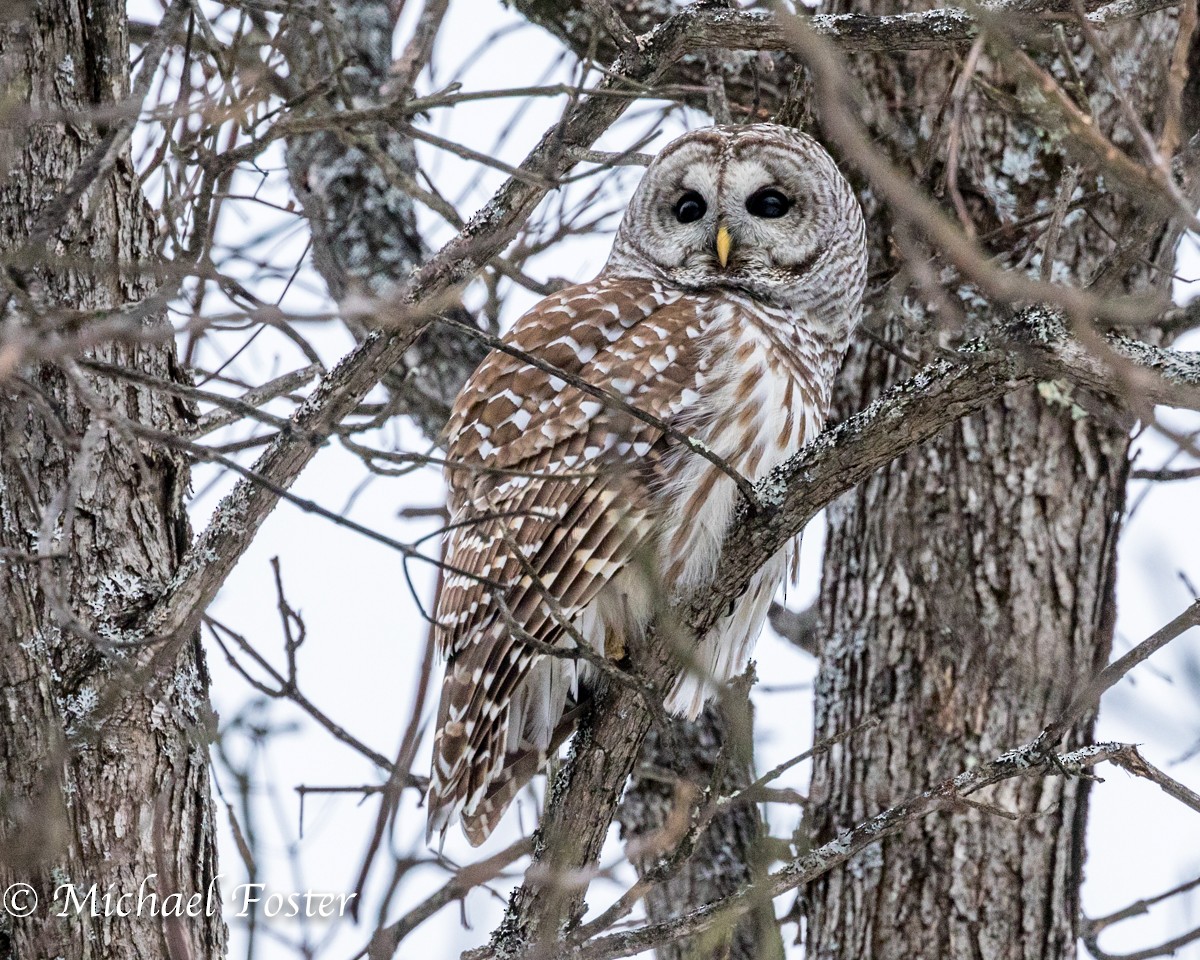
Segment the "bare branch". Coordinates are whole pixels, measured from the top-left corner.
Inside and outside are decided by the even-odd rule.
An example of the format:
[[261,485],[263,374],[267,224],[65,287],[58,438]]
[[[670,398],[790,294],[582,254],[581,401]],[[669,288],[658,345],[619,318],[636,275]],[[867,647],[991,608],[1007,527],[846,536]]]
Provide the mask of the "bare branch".
[[[1113,760],[1134,748],[1118,743],[1095,744],[1067,754],[1048,755],[1035,743],[1020,747],[893,806],[869,820],[841,833],[837,838],[771,874],[757,894],[774,897],[805,884],[850,859],[864,849],[929,814],[956,806],[962,799],[986,787],[1010,779],[1036,775],[1045,776],[1065,772],[1077,774],[1101,762]],[[746,890],[670,921],[604,937],[563,951],[560,956],[574,960],[607,960],[634,955],[654,946],[694,936],[743,913],[750,905],[754,891]]]
[[[950,7],[889,16],[869,16],[861,14],[817,14],[807,18],[814,32],[852,51],[886,53],[917,50],[950,49],[968,46],[978,37],[980,20],[965,7]],[[709,16],[695,19],[689,29],[688,46],[695,50],[728,49],[789,52],[794,48],[788,32],[771,12],[728,10],[713,10]],[[1055,24],[1061,21],[1046,3],[1028,3],[1021,0],[981,3],[978,8],[984,19],[1001,17],[1030,39],[1049,36]],[[515,5],[530,18],[570,41],[578,52],[587,27],[569,5],[520,0]],[[1101,29],[1173,6],[1179,0],[1120,0],[1102,5],[1087,15],[1089,25]],[[664,16],[672,7],[656,0],[643,0],[636,4],[640,29],[645,29]],[[703,65],[698,65],[697,77],[703,76]]]
[[1134,746],[1119,757],[1114,757],[1114,763],[1131,774],[1154,783],[1170,796],[1200,814],[1200,795],[1146,761]]
[[1200,625],[1200,601],[1199,599],[1167,624],[1099,672],[1087,686],[1078,692],[1060,718],[1046,728],[1041,737],[1046,743],[1057,743],[1077,718],[1097,703],[1102,695],[1122,679],[1135,667],[1143,662],[1163,647],[1188,630]]
[[371,960],[387,960],[393,956],[402,940],[420,924],[447,905],[464,897],[470,890],[495,878],[507,866],[530,852],[532,841],[523,838],[499,853],[473,864],[458,869],[452,879],[397,921],[376,930],[365,952]]
[[1167,482],[1200,478],[1200,467],[1177,469],[1160,469],[1156,470],[1146,469],[1137,469],[1130,472],[1131,479],[1140,480],[1147,480],[1159,482]]

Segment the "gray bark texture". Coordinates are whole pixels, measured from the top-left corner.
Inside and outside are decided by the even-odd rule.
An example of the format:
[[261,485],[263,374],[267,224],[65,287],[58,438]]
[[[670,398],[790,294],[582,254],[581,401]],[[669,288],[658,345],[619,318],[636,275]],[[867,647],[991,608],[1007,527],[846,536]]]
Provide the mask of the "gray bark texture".
[[[831,506],[820,606],[822,659],[816,694],[816,738],[830,737],[873,717],[882,722],[817,758],[807,815],[811,842],[818,845],[935,781],[1033,737],[1063,710],[1075,690],[1107,661],[1113,632],[1115,551],[1125,499],[1129,422],[1080,390],[1065,399],[1043,384],[1022,387],[887,466]],[[1017,822],[971,807],[920,820],[814,883],[801,897],[809,957],[819,960],[974,958],[981,960],[1065,960],[1076,955],[1089,783],[1082,778],[1016,780],[993,788],[983,800],[1021,816]],[[998,99],[972,85],[963,109],[957,184],[980,234],[1011,264],[1028,250],[1036,274],[1045,224],[1029,233],[1009,226],[1032,212],[1050,209],[1067,166],[1056,144],[998,98],[1017,89],[1001,58],[983,54],[978,73]],[[948,99],[962,62],[938,53],[856,57],[852,67],[868,88],[867,120],[903,166],[936,191],[945,181]],[[1156,133],[1175,26],[1173,14],[1157,14],[1103,34],[1115,50],[1121,88],[1151,131]],[[1055,249],[1055,277],[1086,285],[1114,252],[1114,240],[1147,223],[1136,208],[1107,197],[1091,206],[1095,216],[1068,217]],[[862,339],[853,350],[841,381],[835,418],[863,409],[882,390],[910,372],[895,355]],[[1097,54],[1072,41],[1091,108],[1105,131],[1136,155]],[[897,249],[888,214],[867,194],[875,270],[891,269],[923,251]],[[1143,270],[1110,279],[1120,289],[1169,284],[1171,244],[1155,229],[1139,253],[1168,267],[1168,274]],[[874,13],[899,11],[870,1],[839,4],[839,10]],[[1069,733],[1067,746],[1088,741],[1094,718],[1091,714]],[[1070,75],[1053,52],[1037,59],[1062,80]],[[901,340],[904,333],[878,313],[867,322]],[[1082,169],[1082,188],[1095,189],[1095,171]]]
[[[209,793],[207,672],[194,630],[151,640],[128,627],[170,579],[191,537],[183,500],[189,481],[185,459],[132,437],[128,423],[183,433],[191,412],[164,393],[82,371],[72,363],[23,362],[22,342],[48,351],[56,338],[86,329],[87,316],[108,317],[155,294],[148,270],[156,256],[150,220],[128,152],[121,152],[50,232],[47,247],[25,248],[55,199],[103,140],[107,126],[85,118],[92,107],[122,103],[130,93],[125,3],[115,0],[84,4],[47,0],[0,13],[0,98],[11,111],[0,131],[0,248],[8,264],[0,281],[7,347],[0,365],[0,730],[0,889],[27,882],[41,902],[29,918],[0,917],[0,959],[205,958],[223,955],[225,929],[219,913],[181,920],[149,915],[57,916],[54,891],[65,883],[136,895],[143,879],[157,896],[204,894],[216,875],[213,809]],[[167,380],[183,381],[165,319],[158,312],[139,323],[147,342],[107,343],[86,350],[91,358]]]

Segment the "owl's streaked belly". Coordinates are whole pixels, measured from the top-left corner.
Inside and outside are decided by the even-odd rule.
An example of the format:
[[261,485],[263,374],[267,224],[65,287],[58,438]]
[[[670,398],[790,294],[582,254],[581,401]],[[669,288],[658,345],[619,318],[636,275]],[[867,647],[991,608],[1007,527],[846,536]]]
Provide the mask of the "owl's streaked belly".
[[[733,303],[714,310],[703,333],[712,345],[696,391],[699,398],[679,420],[679,428],[703,443],[745,478],[755,482],[818,434],[829,399],[816,388],[822,355],[817,341],[807,342],[790,317],[772,316],[751,302]],[[666,458],[664,474],[672,479],[660,490],[661,508],[652,538],[656,562],[634,564],[603,589],[584,618],[596,640],[642,628],[663,604],[710,583],[740,496],[733,478],[705,459],[678,444]],[[696,647],[693,668],[687,671],[668,699],[667,709],[694,718],[720,685],[743,670],[797,542],[781,551],[758,572],[731,610]]]

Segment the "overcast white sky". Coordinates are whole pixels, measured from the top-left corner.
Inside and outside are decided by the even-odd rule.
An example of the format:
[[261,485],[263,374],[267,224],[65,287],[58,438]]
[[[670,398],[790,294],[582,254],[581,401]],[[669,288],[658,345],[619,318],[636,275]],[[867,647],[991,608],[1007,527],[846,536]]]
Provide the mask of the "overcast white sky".
[[[282,643],[270,559],[280,557],[289,601],[302,612],[309,636],[299,655],[301,685],[309,697],[353,734],[384,754],[394,756],[409,709],[426,630],[394,551],[285,504],[279,506],[223,590],[212,613],[280,662]],[[238,763],[248,763],[256,788],[249,823],[239,807],[238,818],[260,845],[259,877],[273,890],[352,890],[378,803],[349,795],[308,797],[300,843],[297,786],[374,784],[380,779],[373,766],[286,704],[255,705],[258,697],[208,642],[214,701],[226,728],[225,747]],[[1147,784],[1108,770],[1093,793],[1085,910],[1098,916],[1200,874],[1200,830],[1197,818]],[[1191,600],[1178,571],[1200,584],[1198,484],[1162,484],[1149,491],[1124,531],[1120,557],[1118,649],[1124,649],[1172,618]],[[1172,765],[1200,736],[1200,631],[1192,631],[1105,698],[1098,737],[1141,742],[1146,757],[1200,790],[1200,759]],[[441,475],[432,469],[361,485],[365,474],[358,459],[333,446],[321,452],[296,485],[296,493],[339,511],[358,521],[407,542],[436,528],[436,522],[401,521],[400,508],[440,504],[443,498]],[[768,631],[758,645],[759,675],[781,690],[756,690],[761,770],[804,749],[811,739],[811,683],[816,663]],[[471,58],[460,78],[466,91],[572,79],[555,40],[526,26]],[[458,910],[445,911],[407,940],[400,957],[450,956],[484,941],[501,914],[507,884],[471,893],[465,907],[472,931],[462,931]],[[423,79],[425,89],[437,89],[493,31],[520,21],[497,2],[452,2],[438,55],[439,77]],[[1102,942],[1112,953],[1145,947],[1200,923],[1200,897],[1183,898],[1107,932]],[[433,122],[438,133],[486,152],[516,105],[493,102],[440,111]],[[442,193],[456,199],[469,181],[480,181],[459,209],[474,210],[502,180],[502,174],[421,147]],[[607,255],[608,237],[572,241],[543,255],[530,268],[540,278],[588,279]],[[267,332],[230,367],[255,383],[305,362],[285,339]],[[543,99],[526,104],[500,156],[516,164],[563,109],[563,100]],[[345,921],[306,930],[322,957],[349,958],[364,945],[372,927]],[[424,813],[407,790],[395,833],[396,855],[424,857]],[[789,606],[802,607],[815,595],[823,530],[818,520],[805,535],[800,591],[791,591]],[[295,219],[262,206],[240,203],[236,219],[224,220],[226,242]],[[462,861],[499,850],[535,822],[527,803],[478,854],[453,834],[445,853]],[[282,304],[295,312],[328,310],[321,281],[307,264]],[[200,530],[228,484],[197,468],[192,520]],[[388,916],[426,897],[445,873],[419,867],[408,874]],[[335,324],[314,324],[305,331],[329,366],[350,348],[351,338]],[[219,798],[223,873],[229,887],[246,877]],[[302,224],[269,241],[272,261],[293,262],[302,256],[306,238]],[[286,204],[286,182],[278,150],[266,159],[274,171],[258,196]],[[627,148],[646,128],[635,120],[609,131],[604,146]],[[1140,441],[1140,464],[1158,465],[1171,453],[1168,444],[1148,436]],[[270,941],[305,935],[296,924],[277,922],[259,930]],[[432,594],[431,570],[412,563],[411,577],[427,603]],[[509,321],[536,299],[518,289],[505,302]],[[272,299],[272,287],[247,267],[242,278],[264,299]],[[232,957],[244,955],[246,931],[231,915]],[[618,888],[599,881],[588,900],[601,908]],[[223,797],[238,807],[236,785],[217,765]],[[1179,263],[1183,276],[1200,275],[1200,258],[1194,250]],[[250,731],[263,725],[280,732],[259,750]],[[791,832],[790,813],[777,810],[771,826],[776,834]],[[451,233],[427,216],[431,243],[442,243]],[[1196,430],[1200,417],[1169,415],[1178,429]],[[782,783],[804,789],[809,770],[802,766]],[[156,19],[146,0],[130,3],[143,19]],[[645,150],[654,150],[683,129],[674,125]],[[281,943],[258,957],[293,957]],[[413,448],[422,449],[414,429],[400,424]],[[621,189],[631,190],[641,171],[626,174]],[[428,736],[417,767],[428,767]],[[388,870],[376,870],[375,896]],[[1181,346],[1200,348],[1195,334]],[[1200,947],[1177,955],[1200,958]],[[378,907],[367,901],[368,922]]]

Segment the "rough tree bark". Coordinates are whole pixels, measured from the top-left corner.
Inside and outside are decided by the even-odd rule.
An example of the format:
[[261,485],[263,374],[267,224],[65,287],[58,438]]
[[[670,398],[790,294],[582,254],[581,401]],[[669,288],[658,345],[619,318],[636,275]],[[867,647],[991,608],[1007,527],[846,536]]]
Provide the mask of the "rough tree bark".
[[[25,248],[55,199],[101,142],[107,126],[86,119],[90,108],[121,103],[130,93],[125,4],[120,0],[82,3],[47,0],[0,13],[0,91],[7,117],[0,131],[0,249],[7,264],[0,282],[7,342],[0,365],[0,736],[0,888],[28,882],[41,902],[28,918],[0,917],[0,958],[82,958],[215,957],[223,954],[225,930],[219,911],[182,921],[149,914],[57,917],[54,890],[67,883],[134,894],[146,877],[157,896],[204,894],[216,875],[213,811],[209,793],[207,675],[196,632],[190,630],[150,643],[127,626],[169,579],[191,538],[183,501],[189,473],[184,459],[132,438],[118,417],[174,433],[185,430],[190,412],[162,393],[81,371],[72,365],[21,361],[22,341],[49,350],[57,333],[80,328],[74,312],[111,312],[142,303],[156,291],[147,267],[156,258],[150,219],[128,154],[123,152],[51,231],[49,245]],[[156,343],[99,345],[88,351],[90,357],[164,379],[183,380],[161,312],[155,312],[143,330],[165,334]]]
[[[1115,548],[1124,506],[1129,424],[1091,396],[1064,396],[1045,384],[1016,391],[884,469],[831,507],[820,608],[824,629],[816,708],[816,737],[828,737],[875,716],[881,723],[817,759],[808,812],[812,842],[819,843],[930,783],[1032,737],[1065,706],[1071,694],[1108,657],[1113,629]],[[965,809],[919,822],[814,884],[801,899],[810,957],[822,960],[882,960],[886,958],[1072,958],[1076,953],[1088,783],[1078,778],[1014,781],[986,799],[1024,818],[1015,823],[980,809]],[[1052,139],[980,91],[969,89],[964,112],[957,184],[981,235],[994,231],[992,249],[1013,264],[1027,251],[1032,273],[1041,268],[1044,219],[1030,235],[1008,226],[1026,215],[1050,210],[1068,168]],[[869,89],[868,119],[878,136],[934,189],[944,182],[951,90],[963,62],[938,53],[857,58],[854,69]],[[1159,14],[1103,35],[1115,47],[1119,85],[1155,134],[1174,34],[1174,15]],[[1068,218],[1053,252],[1055,276],[1086,284],[1139,217],[1132,205],[1106,200],[1091,207],[1107,229],[1081,213]],[[836,403],[842,415],[861,409],[886,386],[908,373],[894,354],[860,340],[847,365]],[[1116,141],[1131,144],[1097,56],[1073,40],[1091,106]],[[877,206],[867,216],[873,228],[873,270],[896,268],[906,251],[889,244],[889,216]],[[984,53],[978,69],[992,91],[1016,92],[1014,76]],[[848,0],[837,11],[897,12],[893,4]],[[1125,285],[1170,284],[1169,275],[1138,270]],[[1068,743],[1088,741],[1094,717],[1079,722]],[[1038,59],[1060,77],[1070,77],[1055,54]],[[1084,169],[1082,189],[1095,188],[1095,172]]]

